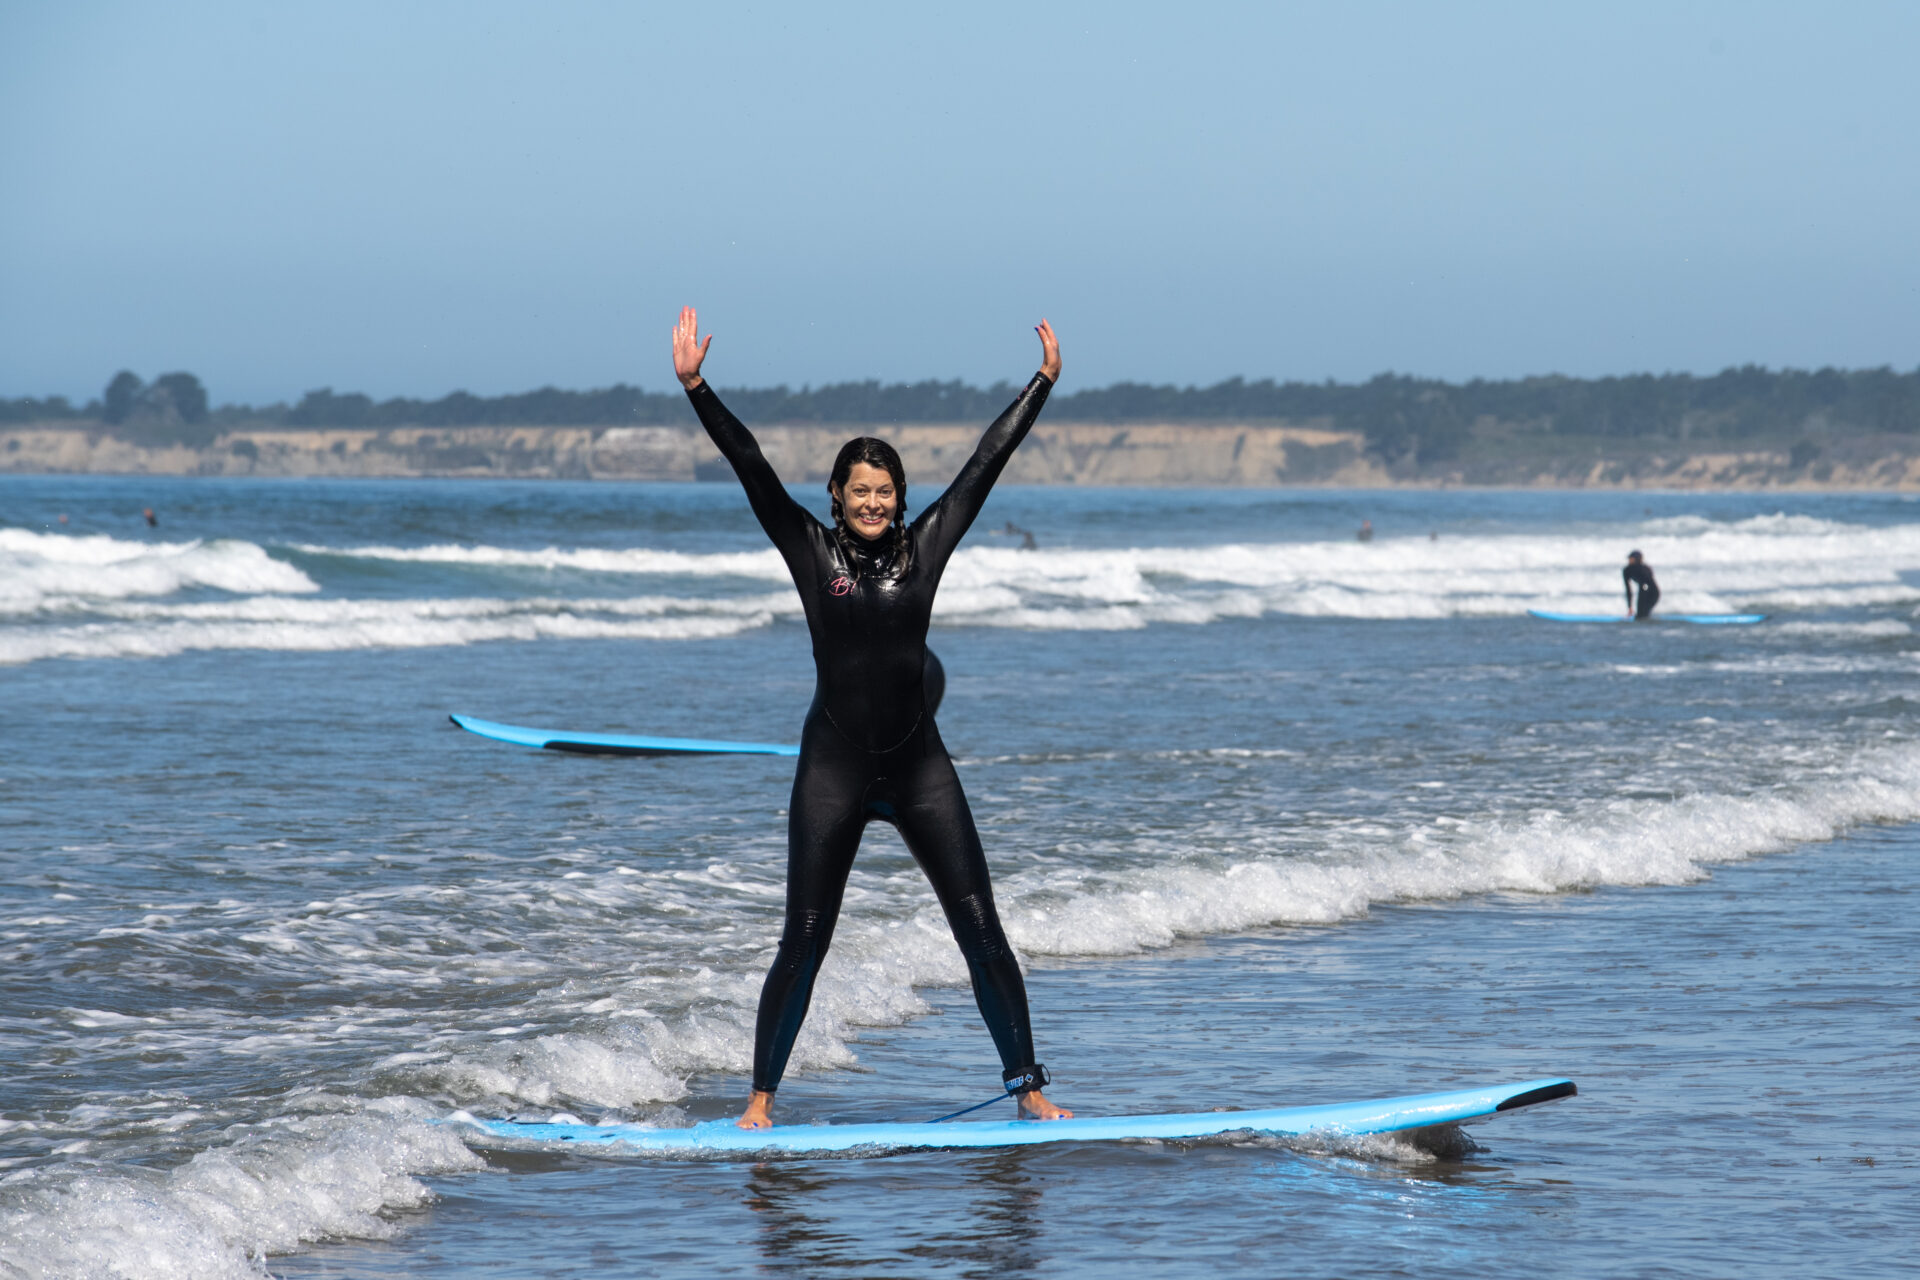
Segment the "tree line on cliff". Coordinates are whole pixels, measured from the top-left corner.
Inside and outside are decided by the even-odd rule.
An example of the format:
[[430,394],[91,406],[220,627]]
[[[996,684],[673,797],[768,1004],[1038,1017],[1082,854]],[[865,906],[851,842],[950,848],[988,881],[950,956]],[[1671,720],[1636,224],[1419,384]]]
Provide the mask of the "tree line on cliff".
[[[1749,365],[1702,377],[1670,373],[1583,379],[1555,376],[1456,383],[1388,373],[1362,383],[1249,381],[1238,377],[1207,387],[1123,383],[1055,396],[1048,416],[1056,421],[1201,423],[1307,421],[1364,434],[1370,450],[1388,462],[1444,460],[1458,453],[1479,426],[1495,423],[1549,436],[1708,442],[1780,437],[1807,431],[1920,435],[1920,367],[1904,373],[1890,369],[1779,371]],[[99,400],[77,407],[62,398],[0,400],[0,422],[99,421],[124,438],[144,443],[204,446],[229,427],[350,427],[518,425],[686,425],[695,421],[683,394],[626,386],[579,392],[551,388],[491,398],[456,392],[436,400],[386,399],[319,388],[292,405],[210,407],[205,389],[192,373],[168,373],[148,382],[125,370],[114,377]],[[729,405],[747,421],[767,423],[893,424],[987,421],[1001,411],[1016,392],[1007,382],[981,388],[956,380],[911,383],[851,382],[821,386],[724,389]]]

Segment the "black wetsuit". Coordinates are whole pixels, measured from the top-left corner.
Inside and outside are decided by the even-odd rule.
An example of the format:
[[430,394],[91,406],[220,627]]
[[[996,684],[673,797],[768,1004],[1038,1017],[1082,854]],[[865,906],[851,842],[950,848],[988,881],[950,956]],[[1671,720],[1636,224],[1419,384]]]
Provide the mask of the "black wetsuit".
[[[1660,592],[1651,569],[1644,561],[1630,563],[1623,568],[1623,578],[1629,610],[1634,611],[1635,620],[1648,620],[1660,597]],[[1636,608],[1634,587],[1639,584],[1639,596]]]
[[993,424],[949,488],[905,532],[906,569],[896,575],[897,541],[891,532],[873,541],[824,526],[790,497],[750,434],[703,381],[688,394],[708,434],[738,474],[755,515],[784,558],[799,592],[810,631],[817,674],[815,695],[803,727],[790,807],[786,917],[777,956],[761,994],[753,1066],[753,1089],[773,1092],[781,1079],[833,933],[850,869],[865,827],[876,818],[893,824],[931,883],[966,960],[979,1007],[1009,1079],[1036,1066],[1024,982],[995,911],[986,860],[967,802],[930,710],[926,642],[934,596],[946,564],[1010,457],[1039,414],[1052,384],[1039,374]]

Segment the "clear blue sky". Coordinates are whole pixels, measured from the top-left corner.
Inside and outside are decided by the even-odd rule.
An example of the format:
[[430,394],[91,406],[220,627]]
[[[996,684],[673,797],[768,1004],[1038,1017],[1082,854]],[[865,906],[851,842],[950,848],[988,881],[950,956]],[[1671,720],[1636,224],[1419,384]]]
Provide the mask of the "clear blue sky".
[[1068,386],[1253,377],[1360,379],[1386,369],[1445,377],[1920,363],[1920,3],[1072,4],[196,3],[0,2],[0,395],[95,395],[114,370],[198,372],[217,402],[289,399],[318,386],[412,395],[671,382],[666,335],[678,306],[693,301],[717,336],[711,370],[721,385],[925,378],[1022,379],[1038,360],[1029,325],[1046,314],[1063,336]]

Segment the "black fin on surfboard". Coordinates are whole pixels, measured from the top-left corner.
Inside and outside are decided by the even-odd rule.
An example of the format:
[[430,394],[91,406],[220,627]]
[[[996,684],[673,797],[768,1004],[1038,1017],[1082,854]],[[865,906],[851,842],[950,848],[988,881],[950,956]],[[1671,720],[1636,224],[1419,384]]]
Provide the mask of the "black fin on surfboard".
[[1564,1081],[1514,1095],[1497,1104],[1495,1112],[1503,1112],[1576,1095],[1578,1090],[1572,1081]]

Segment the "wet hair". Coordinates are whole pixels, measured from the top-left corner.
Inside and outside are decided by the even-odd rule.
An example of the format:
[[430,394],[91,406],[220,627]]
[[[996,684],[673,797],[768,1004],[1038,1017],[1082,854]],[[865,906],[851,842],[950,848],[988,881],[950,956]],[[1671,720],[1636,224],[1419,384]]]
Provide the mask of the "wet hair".
[[1633,550],[1628,553],[1628,560],[1637,560],[1642,559],[1642,553],[1638,550]]
[[892,525],[893,553],[889,576],[895,578],[905,575],[910,562],[910,552],[906,535],[907,487],[903,463],[896,449],[886,441],[872,437],[859,437],[850,440],[841,448],[834,462],[829,481],[835,535],[845,554],[849,571],[857,580],[860,560],[853,554],[854,547],[869,541],[852,531],[848,525],[839,494],[850,479],[852,468],[857,462],[885,470],[893,480],[898,500]]

